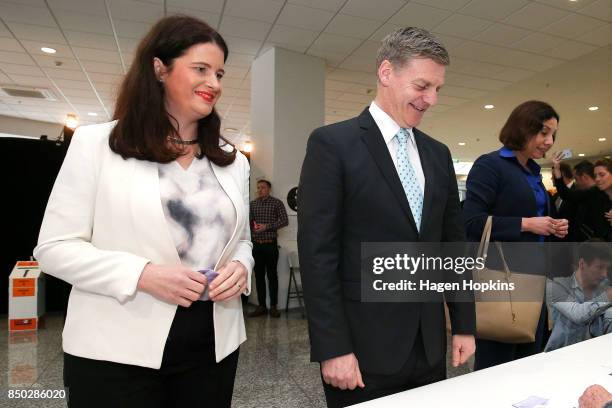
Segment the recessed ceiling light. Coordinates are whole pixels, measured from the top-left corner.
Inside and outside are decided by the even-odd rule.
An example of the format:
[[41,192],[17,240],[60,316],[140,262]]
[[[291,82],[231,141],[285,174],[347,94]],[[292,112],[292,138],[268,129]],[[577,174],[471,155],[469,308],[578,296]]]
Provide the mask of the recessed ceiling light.
[[41,47],[41,51],[42,51],[49,54],[54,54],[58,51],[56,49],[48,47]]
[[464,142],[459,142],[458,145],[460,146],[464,146],[467,144]]
[[224,130],[224,131],[231,132],[237,132],[238,130],[239,129],[228,127],[227,126]]
[[600,108],[597,106],[592,106],[588,108],[588,110],[592,111],[596,111]]
[[98,116],[98,114],[94,112],[88,112],[88,115],[91,116]]
[[578,155],[579,157],[583,157],[586,155],[583,153],[579,153]]
[[486,104],[488,105],[484,105],[484,108],[488,110],[494,109],[495,106],[491,104]]
[[604,137],[600,137],[602,138],[598,138],[598,141],[601,142],[608,140]]

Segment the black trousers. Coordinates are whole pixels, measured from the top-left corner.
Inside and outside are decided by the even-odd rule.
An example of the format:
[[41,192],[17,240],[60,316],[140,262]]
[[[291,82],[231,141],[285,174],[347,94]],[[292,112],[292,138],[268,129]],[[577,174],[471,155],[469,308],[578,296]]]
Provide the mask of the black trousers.
[[255,272],[256,283],[258,302],[260,306],[266,307],[267,301],[266,274],[268,279],[270,294],[270,306],[276,306],[278,302],[278,283],[277,266],[279,255],[278,247],[276,241],[269,243],[259,243],[253,242],[253,255],[255,262],[254,270]]
[[336,408],[349,406],[422,386],[446,379],[446,359],[442,358],[434,367],[430,366],[427,360],[420,330],[412,350],[408,359],[397,374],[389,375],[374,375],[362,372],[362,377],[365,385],[363,389],[358,387],[354,390],[342,390],[327,384],[323,381],[325,395],[328,408]]
[[173,322],[164,352],[161,369],[157,370],[145,367],[88,359],[64,353],[64,382],[67,389],[68,403],[69,408],[92,407],[145,407],[149,408],[176,407],[230,407],[238,358],[238,349],[217,364],[215,360],[214,345],[214,328],[212,318],[212,302],[208,302],[194,302],[190,308],[179,308]]
[[544,303],[541,310],[540,317],[536,331],[535,341],[531,343],[517,344],[506,343],[488,340],[476,339],[476,346],[474,370],[478,370],[487,368],[533,355],[543,351],[548,339],[548,332],[547,328],[548,322],[548,317],[546,305]]

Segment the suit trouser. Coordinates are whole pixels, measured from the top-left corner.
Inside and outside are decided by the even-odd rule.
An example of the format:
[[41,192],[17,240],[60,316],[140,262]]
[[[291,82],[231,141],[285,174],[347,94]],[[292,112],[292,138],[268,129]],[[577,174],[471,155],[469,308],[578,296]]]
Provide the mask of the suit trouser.
[[86,407],[91,408],[101,407],[126,408],[144,407],[148,408],[195,407],[230,407],[232,396],[239,351],[235,351],[220,362],[216,364],[214,348],[213,302],[194,302],[190,308],[178,308],[167,341],[160,370],[132,365],[83,358],[64,353],[64,383],[67,388],[68,406],[72,408]]
[[432,367],[427,360],[420,329],[412,350],[407,360],[398,373],[390,375],[373,375],[362,371],[362,377],[365,385],[363,389],[358,387],[354,390],[341,390],[323,382],[326,399],[328,407],[333,408],[344,407],[412,389],[446,379],[446,361],[444,357]]
[[260,306],[266,307],[267,301],[266,274],[267,275],[270,292],[270,306],[276,306],[278,302],[278,281],[277,268],[279,252],[277,243],[275,239],[273,243],[261,243],[253,242],[253,255],[255,263],[254,269],[255,273],[256,283],[258,302]]

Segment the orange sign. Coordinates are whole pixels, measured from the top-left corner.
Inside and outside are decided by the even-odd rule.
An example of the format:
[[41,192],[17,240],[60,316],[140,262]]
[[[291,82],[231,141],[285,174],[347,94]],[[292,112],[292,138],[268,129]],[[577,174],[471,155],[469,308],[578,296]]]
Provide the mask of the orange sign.
[[13,279],[13,287],[34,287],[35,285],[35,279],[33,278],[15,278],[17,279]]
[[35,330],[37,326],[37,318],[32,318],[30,319],[11,319],[10,322],[10,329],[11,331],[20,330]]
[[35,287],[18,287],[14,286],[13,289],[12,296],[15,297],[20,297],[35,296]]
[[30,268],[37,267],[39,266],[37,261],[18,261],[16,265],[19,268]]

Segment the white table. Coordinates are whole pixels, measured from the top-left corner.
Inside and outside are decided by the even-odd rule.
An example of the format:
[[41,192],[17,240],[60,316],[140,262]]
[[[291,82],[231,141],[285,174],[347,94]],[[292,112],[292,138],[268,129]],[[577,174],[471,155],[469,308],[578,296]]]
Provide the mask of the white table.
[[438,408],[442,407],[473,408],[512,408],[512,405],[525,399],[531,395],[549,399],[547,408],[573,408],[578,406],[578,399],[586,387],[593,384],[599,384],[612,391],[612,333],[551,352],[536,355],[414,389],[353,406],[361,408]]

